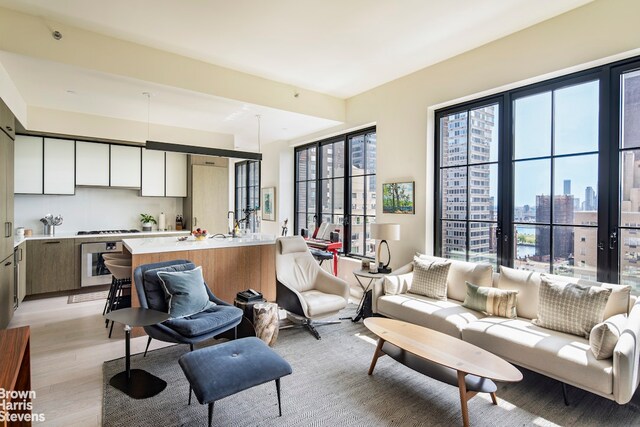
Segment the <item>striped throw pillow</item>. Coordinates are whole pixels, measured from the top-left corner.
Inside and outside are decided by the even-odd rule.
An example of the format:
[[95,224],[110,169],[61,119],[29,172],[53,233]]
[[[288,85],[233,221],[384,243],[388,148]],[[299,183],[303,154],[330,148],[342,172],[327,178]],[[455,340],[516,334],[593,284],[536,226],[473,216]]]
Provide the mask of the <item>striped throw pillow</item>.
[[447,278],[451,262],[439,262],[423,260],[414,256],[414,269],[410,292],[416,294],[422,295],[439,300],[447,300]]
[[484,312],[490,315],[509,318],[517,318],[516,305],[518,290],[504,290],[491,287],[481,287],[465,281],[467,290],[463,306],[477,311]]

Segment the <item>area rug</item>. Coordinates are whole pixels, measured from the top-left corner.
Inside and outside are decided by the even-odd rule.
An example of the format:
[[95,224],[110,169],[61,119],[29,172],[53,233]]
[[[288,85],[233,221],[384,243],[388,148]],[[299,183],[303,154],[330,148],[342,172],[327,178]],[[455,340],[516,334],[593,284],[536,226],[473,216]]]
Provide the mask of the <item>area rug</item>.
[[94,292],[70,295],[67,302],[68,304],[84,302],[99,300],[106,300],[109,291],[108,290],[104,291]]
[[[368,377],[367,372],[375,346],[374,338],[362,324],[344,321],[338,325],[322,326],[318,328],[323,339],[317,340],[304,329],[282,329],[274,349],[293,365],[293,374],[282,379],[282,417],[278,417],[276,390],[272,381],[221,400],[215,404],[214,426],[405,426],[462,425],[458,389],[421,375],[387,357],[380,358],[373,375]],[[498,392],[499,406],[492,405],[489,396],[480,394],[469,401],[470,423],[474,426],[541,426],[566,425],[571,426],[640,425],[640,407],[637,399],[624,406],[569,386],[570,407],[564,405],[559,382],[523,369],[524,379],[520,383],[500,385]],[[124,369],[124,359],[106,362],[103,369],[104,389],[103,426],[204,426],[207,421],[207,406],[199,404],[195,398],[191,406],[187,406],[188,384],[177,362],[179,356],[188,351],[188,346],[173,346],[151,352],[143,360],[142,355],[132,356],[132,367],[144,369],[164,379],[169,384],[161,394],[147,400],[134,400],[108,385],[108,378]]]

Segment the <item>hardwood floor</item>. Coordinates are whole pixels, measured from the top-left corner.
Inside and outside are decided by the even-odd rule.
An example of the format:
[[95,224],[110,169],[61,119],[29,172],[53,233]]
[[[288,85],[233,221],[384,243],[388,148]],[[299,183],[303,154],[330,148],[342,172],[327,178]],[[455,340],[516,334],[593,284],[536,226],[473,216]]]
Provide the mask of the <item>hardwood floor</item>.
[[[33,412],[44,414],[47,426],[101,426],[102,402],[102,362],[124,356],[124,333],[121,325],[116,324],[110,340],[102,315],[105,300],[67,304],[67,296],[22,302],[8,328],[30,325],[31,329],[31,345],[32,387],[36,394]],[[132,354],[144,351],[147,336],[131,339],[131,350]],[[168,345],[155,340],[151,344],[151,349],[159,348]]]

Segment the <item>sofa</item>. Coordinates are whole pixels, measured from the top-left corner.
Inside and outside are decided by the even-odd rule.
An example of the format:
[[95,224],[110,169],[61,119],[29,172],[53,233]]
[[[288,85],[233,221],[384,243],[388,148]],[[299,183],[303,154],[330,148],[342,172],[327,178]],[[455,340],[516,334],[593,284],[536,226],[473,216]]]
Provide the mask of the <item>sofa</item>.
[[[483,348],[517,365],[542,374],[562,382],[567,405],[566,383],[623,404],[630,401],[639,384],[640,326],[640,303],[631,294],[629,286],[606,284],[561,276],[545,275],[545,279],[561,282],[604,287],[612,290],[604,310],[603,320],[622,313],[623,326],[611,358],[597,359],[592,352],[587,338],[537,326],[531,321],[537,316],[541,275],[537,273],[501,267],[500,273],[495,273],[490,265],[467,262],[419,255],[421,260],[451,263],[446,278],[446,300],[438,300],[410,292],[413,275],[413,263],[403,266],[389,275],[376,281],[372,289],[372,307],[375,314],[416,324],[448,334]],[[500,317],[470,309],[462,305],[467,291],[466,281],[479,286],[518,291],[516,303],[517,318]]]

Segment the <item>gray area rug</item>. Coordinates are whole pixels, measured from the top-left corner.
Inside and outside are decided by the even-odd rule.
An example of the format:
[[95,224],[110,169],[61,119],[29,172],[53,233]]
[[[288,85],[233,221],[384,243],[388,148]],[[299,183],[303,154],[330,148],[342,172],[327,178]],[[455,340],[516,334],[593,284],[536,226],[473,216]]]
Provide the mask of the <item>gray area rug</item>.
[[[344,321],[339,325],[319,326],[322,339],[317,341],[304,329],[282,330],[274,349],[293,366],[293,374],[282,379],[282,396],[283,416],[279,418],[274,381],[225,398],[215,404],[214,426],[401,426],[462,425],[458,389],[416,373],[387,357],[380,358],[373,375],[368,377],[367,372],[375,346],[374,338],[362,324]],[[573,426],[640,425],[640,399],[636,398],[628,405],[622,406],[601,397],[570,387],[571,407],[566,407],[563,402],[560,383],[523,369],[524,379],[521,383],[498,385],[499,406],[492,405],[488,395],[478,395],[469,401],[470,422],[474,426],[568,425]],[[207,424],[207,407],[198,403],[194,396],[192,406],[187,406],[188,384],[177,362],[179,356],[188,351],[188,346],[173,346],[151,352],[143,359],[141,354],[132,357],[132,367],[146,370],[164,379],[169,384],[161,394],[146,400],[134,400],[108,385],[109,378],[124,368],[124,359],[105,362],[103,369],[104,389],[103,426],[201,426]]]

